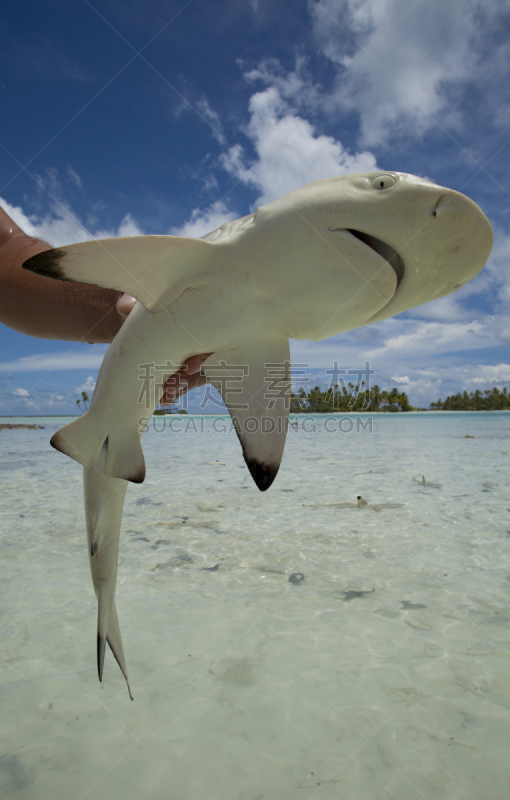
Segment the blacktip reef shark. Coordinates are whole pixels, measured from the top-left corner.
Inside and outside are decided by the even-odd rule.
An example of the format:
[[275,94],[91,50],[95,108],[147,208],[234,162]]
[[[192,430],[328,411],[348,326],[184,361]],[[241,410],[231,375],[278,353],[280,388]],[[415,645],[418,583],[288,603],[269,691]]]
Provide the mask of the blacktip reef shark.
[[[319,180],[292,192],[238,220],[226,223],[201,239],[172,236],[140,236],[89,241],[43,252],[26,261],[23,267],[47,277],[128,292],[139,300],[104,357],[89,411],[54,434],[50,444],[85,466],[85,501],[92,576],[99,604],[98,661],[100,679],[107,640],[127,680],[114,598],[121,513],[127,481],[143,482],[145,465],[139,437],[162,396],[164,383],[189,356],[211,352],[201,370],[220,392],[235,423],[245,461],[258,488],[265,491],[274,480],[282,458],[288,422],[290,379],[289,338],[317,341],[382,320],[459,289],[483,268],[494,241],[489,221],[473,201],[459,193],[414,176],[395,172],[369,172]],[[155,364],[159,377],[152,384],[143,419],[140,403],[140,365]]]
[[405,504],[392,502],[387,503],[373,504],[368,503],[361,495],[358,495],[356,504],[350,502],[311,504],[303,504],[303,507],[307,507],[315,509],[320,508],[348,508],[369,509],[378,512],[385,508],[400,508]]
[[442,488],[442,485],[437,483],[427,481],[423,474],[420,479],[413,476],[412,480],[414,483],[418,483],[421,487],[426,488],[433,488],[438,489]]

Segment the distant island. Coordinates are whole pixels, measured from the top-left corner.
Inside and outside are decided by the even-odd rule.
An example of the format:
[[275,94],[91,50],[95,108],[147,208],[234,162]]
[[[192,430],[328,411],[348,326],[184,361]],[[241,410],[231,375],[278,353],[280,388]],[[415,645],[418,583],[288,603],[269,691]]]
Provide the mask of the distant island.
[[[341,413],[350,414],[363,412],[368,413],[389,413],[419,411],[495,411],[510,410],[510,390],[505,387],[501,390],[495,387],[483,391],[465,392],[447,396],[445,400],[432,401],[429,408],[413,407],[406,393],[395,387],[390,390],[381,390],[377,384],[367,391],[362,383],[361,387],[349,383],[347,387],[336,387],[323,391],[317,385],[307,393],[302,387],[295,393],[291,393],[290,414],[328,414]],[[157,415],[176,414],[189,414],[185,409],[177,409],[176,402],[169,406],[157,408],[153,413]],[[0,423],[0,431],[13,429],[42,428],[45,426],[34,424]]]
[[443,402],[440,398],[437,402],[433,402],[429,405],[431,410],[448,410],[455,411],[459,410],[474,411],[487,411],[506,410],[510,409],[510,394],[506,387],[501,390],[495,387],[494,388],[485,390],[483,393],[479,390],[469,393],[465,391],[457,394],[448,396]]
[[291,393],[290,413],[326,413],[385,412],[414,411],[406,394],[394,387],[390,392],[381,389],[376,385],[369,390],[364,390],[364,384],[359,387],[349,382],[348,387],[336,387],[323,391],[317,386],[306,393],[304,389],[300,388],[297,393]]
[[[395,387],[389,391],[380,389],[376,384],[370,391],[349,382],[348,387],[336,387],[323,391],[317,385],[307,393],[302,387],[297,393],[291,393],[290,413],[317,413],[395,412],[424,411],[429,409],[415,408],[410,404],[407,394]],[[465,411],[493,411],[510,409],[510,394],[506,387],[501,390],[495,387],[490,390],[458,393],[447,397],[444,401],[440,399],[430,404],[430,410]]]
[[25,429],[44,429],[45,426],[38,425],[34,424],[22,424],[0,423],[0,430]]

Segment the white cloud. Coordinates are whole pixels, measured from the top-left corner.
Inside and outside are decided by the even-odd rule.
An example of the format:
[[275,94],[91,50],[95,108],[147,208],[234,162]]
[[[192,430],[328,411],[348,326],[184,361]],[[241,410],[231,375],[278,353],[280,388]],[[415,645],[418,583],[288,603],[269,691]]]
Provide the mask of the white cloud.
[[67,175],[69,180],[74,183],[77,188],[82,189],[82,182],[80,177],[76,171],[70,166],[68,166],[67,171]]
[[[241,182],[258,190],[259,195],[253,207],[270,202],[289,192],[315,180],[356,172],[378,169],[372,153],[363,152],[352,155],[334,137],[318,134],[312,124],[298,115],[297,108],[310,102],[316,96],[316,90],[308,79],[302,76],[303,62],[298,62],[295,72],[285,73],[277,61],[266,58],[258,67],[247,72],[244,77],[250,82],[259,81],[271,84],[262,91],[253,94],[249,103],[250,120],[244,132],[252,144],[258,159],[252,167],[248,162],[243,147],[237,142],[218,157],[220,165]],[[195,208],[185,224],[171,228],[170,233],[198,238],[241,214],[229,211],[223,200],[218,200],[206,209]],[[201,110],[214,121],[217,115],[206,105]]]
[[225,204],[222,200],[218,200],[206,209],[195,208],[192,212],[189,219],[183,225],[172,228],[170,232],[172,235],[199,238],[215,230],[226,221],[234,219],[239,215],[234,212],[229,211]]
[[106,231],[96,235],[91,238],[106,238],[110,236],[117,237],[136,236],[143,235],[143,232],[132,218],[129,212],[127,213],[122,220],[117,231],[107,232]]
[[[385,390],[397,386],[408,394],[412,404],[419,407],[428,407],[429,403],[458,392],[489,389],[494,386],[510,388],[510,363],[487,364],[473,363],[462,363],[463,353],[460,351],[437,358],[438,354],[419,347],[379,354],[370,353],[362,346],[352,344],[352,334],[337,338],[336,342],[332,340],[316,343],[291,342],[291,355],[294,363],[309,364],[313,374],[312,385],[317,384],[326,389],[331,377],[325,372],[336,360],[341,368],[363,369],[366,359],[375,372],[370,381],[371,386],[377,384]],[[467,359],[473,359],[472,353],[467,353]]]
[[310,3],[315,33],[323,53],[338,66],[342,79],[329,98],[330,109],[341,107],[359,112],[364,145],[371,146],[383,143],[392,135],[411,132],[415,137],[434,125],[434,117],[440,116],[442,123],[457,125],[462,121],[452,110],[451,93],[464,83],[486,80],[490,72],[508,74],[508,46],[506,42],[499,44],[492,36],[490,59],[481,60],[479,53],[486,38],[496,30],[507,5],[501,0],[482,5],[478,0],[464,0],[460,2],[446,2],[439,0],[412,3],[407,0],[322,0]]
[[29,397],[29,392],[25,389],[20,387],[15,389],[12,392],[13,395],[20,397]]
[[[273,85],[253,95],[249,102],[250,119],[245,132],[252,143],[259,160],[251,168],[246,162],[243,148],[237,143],[219,158],[224,168],[242,182],[258,189],[260,194],[253,207],[273,201],[284,194],[316,180],[355,172],[368,171],[377,169],[375,158],[369,151],[351,155],[339,141],[330,136],[319,135],[309,121],[299,116],[288,100],[283,97],[281,85],[283,79],[276,77]],[[247,76],[270,78],[266,67],[263,73],[251,72]],[[294,93],[299,94],[299,80],[295,79],[293,86]],[[291,90],[287,87],[288,97],[294,99]]]
[[[505,385],[510,386],[510,364],[502,363],[496,365],[471,365],[463,369],[466,373],[463,383],[466,388],[489,388],[496,385],[501,386]],[[466,376],[471,375],[471,377]]]
[[[20,206],[14,206],[5,199],[0,198],[0,204],[22,230],[30,236],[41,239],[56,247],[62,245],[94,239],[126,236],[141,235],[142,231],[129,213],[125,215],[117,229],[96,229],[92,231],[86,227],[74,212],[68,202],[62,198],[62,188],[56,170],[47,170],[46,178],[38,178],[38,184],[41,189],[48,191],[49,199],[49,210],[42,214],[27,214]],[[77,186],[81,186],[81,179],[71,167],[67,167],[69,180]]]
[[55,407],[60,410],[64,410],[71,409],[71,413],[75,413],[75,408],[70,405],[69,398],[66,398],[61,395],[55,395],[53,394],[49,396],[40,394],[41,395],[36,404],[38,409],[39,408],[43,409],[45,407],[53,413]]
[[225,143],[225,138],[223,132],[223,128],[219,114],[212,108],[208,99],[204,94],[198,99],[184,99],[178,104],[174,113],[178,117],[183,113],[191,113],[200,116],[210,129],[211,133],[216,140],[221,143]]
[[455,295],[449,295],[416,307],[409,311],[409,316],[447,324],[472,318],[472,312],[467,311],[461,304],[461,298],[457,295],[461,292],[456,292]]
[[510,300],[510,235],[496,229],[494,247],[486,268],[482,274],[485,278],[485,284],[484,288],[491,284],[495,286],[499,299],[503,304],[506,311]]
[[[399,388],[406,393],[410,399],[412,405],[419,408],[428,408],[430,402],[435,401],[440,397],[442,389],[442,380],[424,379],[416,378],[403,385]],[[393,388],[394,384],[393,378],[385,384],[385,388]]]
[[403,315],[318,342],[291,341],[292,358],[294,362],[307,363],[313,368],[331,366],[335,360],[340,360],[342,365],[362,366],[367,359],[378,374],[384,374],[389,380],[393,376],[406,375],[413,381],[416,370],[428,364],[433,364],[433,369],[420,377],[435,380],[443,366],[453,369],[467,358],[472,358],[472,353],[486,348],[508,345],[510,338],[510,323],[506,315],[486,316],[479,314],[478,319],[447,323],[433,322],[413,319]]
[[414,321],[403,325],[405,330],[387,338],[381,346],[366,352],[366,358],[373,361],[391,356],[410,357],[414,358],[420,355],[426,355],[433,356],[440,353],[478,349],[500,343],[495,340],[494,334],[486,324],[477,320],[467,322],[457,322],[449,324],[433,322],[426,322],[418,323]]
[[48,354],[40,354],[29,356],[24,356],[13,361],[0,363],[0,371],[10,373],[41,371],[51,371],[85,369],[99,369],[103,360],[105,349],[101,347],[101,351],[95,348],[89,352],[77,353],[69,352],[60,354],[56,353]]
[[75,388],[74,393],[81,394],[82,392],[93,393],[96,385],[96,381],[93,376],[89,376],[85,382],[85,383]]
[[263,83],[276,89],[281,97],[291,102],[294,107],[308,109],[320,98],[321,94],[319,89],[312,81],[306,70],[306,60],[300,56],[296,60],[295,70],[287,73],[276,58],[267,58],[261,61],[257,67],[244,73],[245,80],[250,83],[261,81]]
[[425,370],[413,370],[410,382],[404,389],[413,399],[414,404],[428,405],[431,400],[436,400],[459,392],[490,389],[495,386],[499,388],[510,387],[510,364],[501,363],[495,365],[469,364],[450,366],[446,364],[441,365],[437,364],[432,368]]
[[212,109],[208,100],[204,95],[195,104],[195,108],[198,112],[209,125],[213,136],[220,142],[224,142],[223,128],[218,113]]

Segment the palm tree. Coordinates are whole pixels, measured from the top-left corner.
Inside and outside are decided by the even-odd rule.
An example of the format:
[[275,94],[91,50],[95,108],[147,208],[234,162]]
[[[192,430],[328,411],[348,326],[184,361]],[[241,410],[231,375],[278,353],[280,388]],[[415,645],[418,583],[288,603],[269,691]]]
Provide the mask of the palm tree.
[[[88,409],[89,397],[88,393],[86,391],[82,391],[81,394],[81,398],[76,400],[76,402],[82,414],[89,410]],[[82,410],[81,403],[83,403],[83,408]]]

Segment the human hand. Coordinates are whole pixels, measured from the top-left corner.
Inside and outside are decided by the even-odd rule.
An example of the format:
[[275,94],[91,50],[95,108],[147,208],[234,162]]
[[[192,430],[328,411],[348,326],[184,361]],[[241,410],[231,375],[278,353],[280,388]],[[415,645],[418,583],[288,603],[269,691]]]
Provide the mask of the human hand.
[[125,318],[117,308],[117,302],[123,294],[118,291],[49,279],[22,269],[23,263],[32,256],[52,248],[49,244],[40,239],[28,236],[0,207],[0,321],[16,330],[35,337],[94,343],[110,342],[120,328]]
[[201,367],[204,362],[211,354],[207,353],[193,356],[185,361],[179,370],[175,373],[166,381],[162,398],[160,402],[163,405],[169,405],[175,401],[181,396],[192,389],[203,385],[207,382],[207,378],[200,371]]
[[[51,248],[49,244],[40,239],[29,237],[0,207],[0,322],[23,333],[40,338],[97,343],[110,343],[135,305],[136,299],[118,291],[81,284],[70,283],[43,277],[22,269],[22,264],[30,257]],[[169,404],[190,389],[205,384],[206,378],[200,374],[200,366],[210,354],[200,354],[187,359],[178,371],[168,379],[162,400],[163,404]]]

